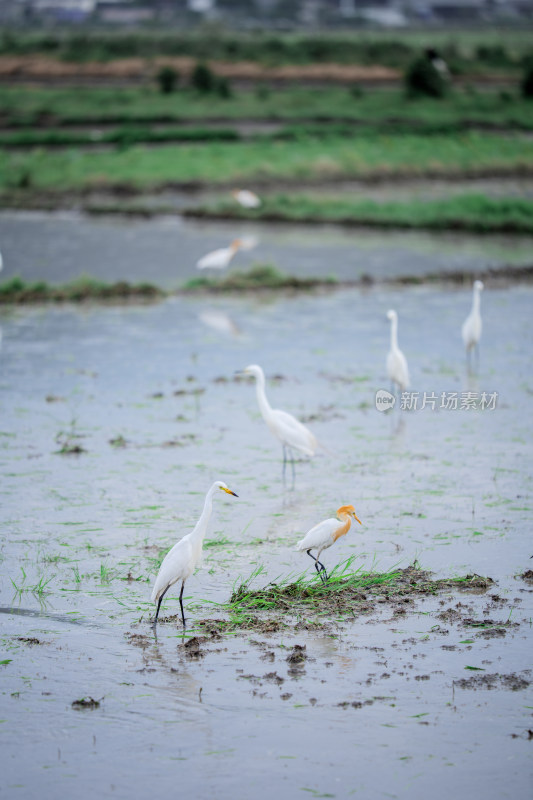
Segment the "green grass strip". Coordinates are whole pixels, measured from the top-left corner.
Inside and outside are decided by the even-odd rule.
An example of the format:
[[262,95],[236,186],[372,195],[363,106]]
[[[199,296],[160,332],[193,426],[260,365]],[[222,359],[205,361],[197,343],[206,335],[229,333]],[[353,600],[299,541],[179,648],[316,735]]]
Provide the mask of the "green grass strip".
[[147,128],[138,128],[132,126],[110,131],[71,131],[59,129],[21,130],[0,134],[0,146],[25,148],[40,146],[52,147],[83,146],[100,146],[105,145],[130,146],[140,143],[157,143],[180,142],[239,141],[241,137],[237,131],[227,128],[170,128],[159,130]]
[[498,137],[494,135],[471,132],[463,135],[426,137],[410,135],[391,137],[384,136],[353,138],[332,136],[325,139],[307,138],[297,141],[263,141],[243,142],[238,146],[225,142],[198,144],[165,145],[155,148],[139,145],[117,150],[96,151],[33,149],[27,152],[0,152],[0,190],[13,188],[71,190],[120,185],[141,188],[182,184],[239,185],[247,182],[318,181],[352,178],[390,178],[404,176],[462,176],[512,174],[531,174],[533,170],[533,139],[520,136]]
[[81,302],[91,300],[103,301],[112,300],[152,300],[164,296],[164,292],[153,285],[145,283],[134,285],[122,281],[111,284],[104,283],[87,277],[82,277],[68,284],[61,286],[52,286],[43,281],[27,282],[16,276],[0,284],[0,303],[34,303],[55,301],[56,302]]
[[323,88],[292,86],[235,91],[229,99],[182,89],[170,95],[162,95],[154,89],[95,87],[74,88],[56,87],[0,86],[0,112],[4,127],[63,128],[70,125],[91,125],[144,126],[196,121],[201,128],[208,120],[218,125],[240,120],[258,120],[329,124],[353,122],[359,125],[380,125],[382,132],[391,130],[396,125],[454,126],[479,125],[531,129],[533,125],[533,103],[519,95],[517,84],[507,90],[483,90],[457,88],[444,99],[423,98],[407,99],[403,88],[372,90],[359,87],[333,85]]
[[189,209],[185,213],[191,216],[222,218],[241,218],[258,220],[317,223],[335,223],[386,227],[425,228],[441,230],[452,229],[481,233],[504,232],[533,234],[533,200],[526,198],[495,198],[477,194],[465,194],[437,200],[416,200],[401,202],[379,202],[340,196],[334,197],[306,194],[278,194],[264,196],[262,204],[258,209],[245,209],[230,201],[223,201],[202,207]]

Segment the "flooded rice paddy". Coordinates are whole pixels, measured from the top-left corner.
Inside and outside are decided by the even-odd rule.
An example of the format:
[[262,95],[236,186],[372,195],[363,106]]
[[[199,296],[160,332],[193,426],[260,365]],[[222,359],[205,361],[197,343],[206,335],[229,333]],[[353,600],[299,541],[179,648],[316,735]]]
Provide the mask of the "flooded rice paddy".
[[92,218],[76,212],[0,212],[0,244],[4,259],[3,278],[19,275],[26,280],[46,280],[51,283],[64,283],[85,274],[104,281],[126,280],[132,282],[149,281],[166,289],[174,289],[198,274],[195,265],[198,259],[212,250],[227,246],[235,237],[252,237],[258,241],[254,250],[238,252],[231,264],[238,269],[248,269],[252,263],[270,263],[287,273],[301,277],[330,277],[351,281],[369,275],[377,279],[409,276],[422,277],[430,273],[484,270],[490,267],[531,265],[531,237],[511,235],[474,235],[442,232],[361,230],[332,225],[314,226],[244,222],[205,222],[168,215],[134,221],[114,216]]
[[[531,695],[532,545],[532,286],[487,287],[482,297],[484,330],[478,371],[467,373],[459,328],[471,305],[470,290],[429,287],[336,291],[325,294],[173,298],[150,306],[1,308],[0,313],[0,458],[2,505],[1,569],[1,787],[6,797],[138,797],[155,794],[201,798],[337,797],[416,798],[478,795],[487,798],[529,798],[533,700]],[[383,572],[417,563],[437,579],[477,574],[494,580],[486,589],[450,588],[392,603],[378,593],[359,611],[283,616],[283,625],[244,627],[222,635],[198,622],[229,617],[223,608],[235,586],[261,566],[253,589],[313,570],[311,560],[294,549],[303,532],[349,502],[364,522],[322,555],[327,568],[353,556],[352,569]],[[98,277],[140,279],[172,285],[189,275],[189,243],[171,250],[170,221],[145,222],[154,250],[135,247],[138,226],[96,221],[67,229],[59,218],[17,216],[19,251],[8,253],[15,234],[8,215],[2,213],[5,271],[55,281],[50,269],[63,246],[61,282],[76,277],[78,268]],[[149,598],[159,559],[196,522],[208,487],[223,479],[240,497],[216,497],[201,568],[185,585],[188,630],[182,633],[177,592],[164,598],[162,623],[153,631]],[[281,480],[281,449],[258,414],[254,387],[234,374],[249,363],[261,363],[267,375],[270,401],[304,419],[323,445],[315,460],[297,462],[294,486]],[[407,273],[400,240],[429,264],[447,256],[440,237],[351,235],[328,228],[320,240],[329,253],[321,274],[351,269],[347,255],[361,263],[365,246],[381,268]],[[384,366],[389,340],[386,310],[398,310],[400,344],[408,359],[419,409],[383,414],[375,409],[375,391],[388,388]],[[286,256],[276,264],[291,274],[313,262],[319,232],[267,228],[261,242]],[[200,232],[194,247],[206,249],[228,229],[172,222],[178,231]],[[485,245],[455,237],[455,257],[488,262]],[[116,246],[117,259],[98,257],[106,229]],[[460,408],[441,408],[442,395],[457,393]],[[46,226],[57,225],[58,238],[41,236]],[[467,392],[477,408],[460,409]],[[482,393],[497,401],[481,410]]]

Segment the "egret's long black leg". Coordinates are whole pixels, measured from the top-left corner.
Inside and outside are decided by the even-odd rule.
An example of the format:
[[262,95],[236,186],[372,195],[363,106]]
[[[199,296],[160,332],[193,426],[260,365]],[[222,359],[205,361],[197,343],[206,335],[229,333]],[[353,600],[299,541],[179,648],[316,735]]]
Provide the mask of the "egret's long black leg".
[[185,581],[183,581],[179,597],[180,604],[182,617],[183,625],[185,628],[185,619],[183,605],[182,597],[183,595]]
[[286,449],[286,445],[284,444],[282,445],[283,451],[283,460],[282,475],[283,483],[285,483],[286,465],[287,458]]
[[[310,550],[306,550],[307,554],[314,560],[316,569],[318,574],[323,582],[324,583],[327,581],[328,577],[326,569],[324,565],[316,558],[312,554]],[[324,577],[322,574],[323,571]]]
[[161,595],[158,602],[157,609],[154,621],[154,624],[157,623],[159,613],[162,601],[164,597],[168,590],[169,590],[170,586],[169,585]]
[[292,449],[291,448],[290,452],[292,471],[292,478],[293,486],[294,488],[295,480],[295,462],[294,453]]

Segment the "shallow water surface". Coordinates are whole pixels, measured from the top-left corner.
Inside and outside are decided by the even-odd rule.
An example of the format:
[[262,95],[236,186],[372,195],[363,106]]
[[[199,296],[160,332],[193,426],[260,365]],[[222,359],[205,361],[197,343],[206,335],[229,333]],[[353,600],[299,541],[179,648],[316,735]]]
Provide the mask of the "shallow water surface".
[[126,280],[134,283],[147,281],[167,289],[174,289],[199,274],[196,265],[197,260],[210,251],[228,246],[235,237],[252,237],[258,240],[254,250],[238,252],[231,264],[232,269],[248,270],[254,263],[268,263],[291,275],[353,281],[366,275],[379,279],[454,271],[473,272],[493,267],[531,265],[531,237],[504,235],[478,236],[451,232],[395,231],[353,229],[332,225],[306,225],[200,221],[168,215],[144,220],[112,217],[91,218],[75,212],[5,212],[0,212],[0,249],[4,258],[3,280],[18,275],[26,280],[44,280],[52,284],[66,283],[84,275],[106,281]]
[[[532,482],[531,286],[484,291],[482,302],[484,332],[478,373],[467,375],[459,331],[471,303],[470,292],[427,288],[252,298],[175,298],[145,307],[44,307],[1,310],[0,391],[0,455],[2,510],[0,601],[2,625],[1,788],[8,797],[183,795],[196,798],[349,797],[447,798],[451,796],[530,797],[531,663],[532,583],[520,576],[530,567]],[[233,586],[263,564],[257,587],[313,568],[310,559],[293,548],[304,532],[344,503],[353,503],[363,523],[322,555],[328,568],[353,555],[353,568],[384,571],[418,562],[441,578],[476,573],[495,580],[485,593],[447,590],[410,601],[402,611],[379,599],[364,615],[287,620],[288,628],[271,633],[247,630],[201,641],[199,651],[185,646],[200,618],[228,616],[215,604],[227,601]],[[188,630],[184,636],[179,617],[152,629],[149,597],[159,557],[197,521],[206,490],[216,478],[226,481],[240,497],[217,497],[204,551],[205,564],[185,585]],[[314,460],[297,462],[295,484],[281,482],[281,449],[259,416],[253,385],[235,380],[234,371],[255,362],[265,367],[271,403],[305,419],[324,447]],[[377,412],[374,392],[387,388],[384,365],[389,335],[385,313],[390,306],[398,309],[400,339],[423,410]],[[498,394],[495,409],[441,409],[440,398],[451,393]],[[165,597],[163,616],[179,612],[177,593]],[[296,644],[305,646],[305,659],[295,667],[289,658]],[[92,697],[98,707],[72,707],[73,701]],[[65,444],[83,448],[77,456],[58,453]],[[209,324],[226,317],[232,325]]]

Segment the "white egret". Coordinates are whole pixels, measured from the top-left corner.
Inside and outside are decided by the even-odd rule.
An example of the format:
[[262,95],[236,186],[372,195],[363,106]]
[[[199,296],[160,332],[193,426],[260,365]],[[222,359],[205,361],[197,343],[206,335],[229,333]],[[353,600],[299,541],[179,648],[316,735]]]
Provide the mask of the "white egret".
[[223,269],[227,267],[234,256],[241,246],[241,241],[235,238],[227,248],[221,248],[207,254],[198,260],[196,266],[199,269]]
[[242,207],[250,209],[259,207],[261,205],[261,201],[259,197],[253,192],[249,190],[243,189],[237,189],[232,191],[232,195],[235,199]]
[[265,376],[262,368],[258,365],[253,364],[245,368],[241,373],[254,376],[256,380],[256,389],[258,405],[264,420],[271,431],[281,442],[283,449],[283,476],[285,476],[287,453],[290,457],[294,476],[294,460],[293,451],[297,451],[308,457],[313,457],[318,445],[316,438],[306,426],[289,413],[278,409],[272,409],[267,399],[265,391]]
[[[362,524],[355,512],[353,505],[340,506],[340,508],[336,511],[338,519],[332,518],[326,519],[310,529],[301,541],[297,543],[296,550],[306,552],[314,561],[317,572],[323,582],[327,581],[328,576],[325,567],[319,559],[323,550],[328,548],[334,544],[340,537],[348,533],[351,526],[351,522],[352,518]],[[312,555],[311,550],[317,550],[316,557]]]
[[159,570],[151,596],[151,602],[157,603],[157,609],[154,621],[156,623],[163,598],[172,585],[181,580],[182,582],[179,598],[183,623],[185,627],[185,620],[182,597],[186,579],[192,574],[201,557],[203,541],[212,512],[212,499],[217,489],[237,497],[236,493],[229,489],[226,484],[221,481],[215,481],[207,493],[202,513],[193,531],[185,536],[172,547],[165,557]]
[[391,322],[391,340],[390,349],[386,361],[387,373],[392,385],[397,385],[400,391],[405,391],[408,387],[410,382],[407,361],[402,351],[399,349],[397,335],[398,319],[397,312],[391,309],[387,313],[387,317]]
[[475,348],[477,359],[479,356],[479,343],[482,331],[482,321],[480,311],[480,292],[484,289],[484,284],[479,280],[475,280],[473,286],[473,298],[472,307],[470,313],[462,325],[462,336],[466,351],[468,363],[470,359],[471,350]]
[[426,56],[429,61],[434,68],[440,75],[443,79],[447,80],[451,79],[449,67],[442,57],[435,48],[426,48]]

